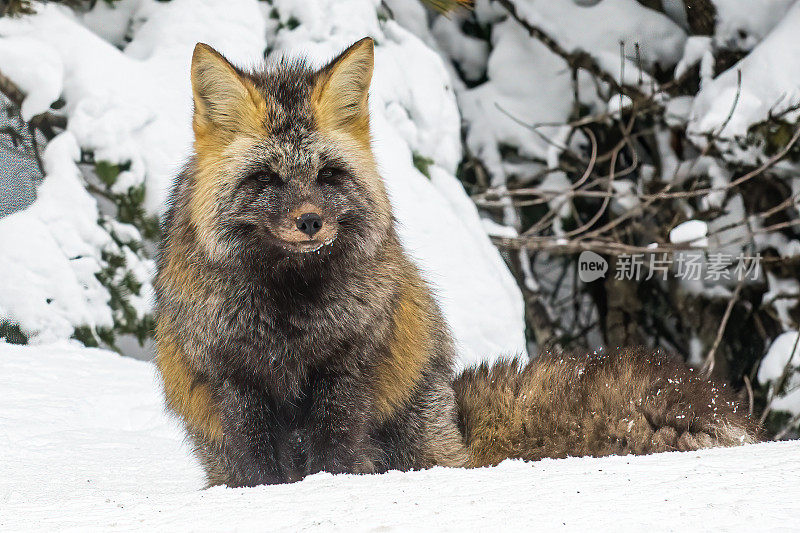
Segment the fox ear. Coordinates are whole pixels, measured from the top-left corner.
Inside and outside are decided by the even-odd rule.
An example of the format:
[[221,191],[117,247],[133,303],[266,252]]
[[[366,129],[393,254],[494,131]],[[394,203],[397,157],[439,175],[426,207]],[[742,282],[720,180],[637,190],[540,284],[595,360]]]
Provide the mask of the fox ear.
[[368,93],[373,71],[374,41],[367,37],[353,44],[328,64],[317,72],[312,97],[316,118],[321,128],[350,131],[358,136],[365,135],[367,140],[369,136],[369,120]]
[[219,128],[228,131],[237,131],[248,125],[258,127],[259,121],[258,112],[263,99],[253,85],[247,80],[218,52],[204,43],[198,43],[194,50],[191,66],[191,77],[194,105],[194,129]]

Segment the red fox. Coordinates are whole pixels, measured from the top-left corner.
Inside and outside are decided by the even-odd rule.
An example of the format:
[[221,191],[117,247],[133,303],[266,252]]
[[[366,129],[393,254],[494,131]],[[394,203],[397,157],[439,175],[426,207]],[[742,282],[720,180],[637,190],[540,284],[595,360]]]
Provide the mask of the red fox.
[[453,375],[454,345],[433,295],[398,240],[392,210],[371,149],[368,95],[373,67],[373,41],[365,37],[317,71],[300,60],[285,60],[264,71],[247,72],[234,66],[206,44],[197,44],[192,61],[194,154],[175,182],[164,221],[157,276],[157,364],[162,377],[167,406],[183,420],[212,485],[246,486],[296,481],[313,472],[362,473],[429,468],[433,466],[473,467],[497,464],[504,459],[642,453],[754,442],[754,431],[727,391],[697,377],[664,354],[628,350],[578,357],[542,356],[525,366],[513,360]]

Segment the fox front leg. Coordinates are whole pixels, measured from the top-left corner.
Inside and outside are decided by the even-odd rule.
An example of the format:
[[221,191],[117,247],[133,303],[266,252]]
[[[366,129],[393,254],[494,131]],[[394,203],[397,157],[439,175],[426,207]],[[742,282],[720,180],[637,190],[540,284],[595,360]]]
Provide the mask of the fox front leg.
[[374,473],[373,459],[374,454],[367,436],[367,422],[370,409],[366,388],[355,376],[334,372],[327,372],[318,376],[307,426],[307,443],[306,450],[308,474],[323,471],[334,473]]
[[223,451],[227,468],[227,486],[254,486],[264,484],[274,484],[295,481],[304,477],[294,472],[284,452],[287,448],[278,442],[285,433],[282,421],[278,416],[272,399],[262,391],[248,385],[226,380],[217,393],[220,399],[220,414],[224,437]]

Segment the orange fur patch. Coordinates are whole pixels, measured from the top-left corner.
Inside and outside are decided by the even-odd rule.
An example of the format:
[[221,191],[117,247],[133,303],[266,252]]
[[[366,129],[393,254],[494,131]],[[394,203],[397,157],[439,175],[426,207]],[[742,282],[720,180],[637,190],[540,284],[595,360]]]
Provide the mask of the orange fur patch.
[[164,268],[158,275],[158,283],[176,295],[183,301],[192,301],[199,295],[203,294],[203,281],[198,275],[195,269],[191,269],[187,264],[185,259],[185,255],[182,251],[173,249],[167,255],[168,259]]
[[197,172],[193,175],[194,180],[189,206],[191,219],[196,226],[198,240],[213,258],[219,251],[220,242],[217,236],[216,223],[220,198],[226,194],[234,185],[225,177],[235,175],[237,167],[247,158],[253,145],[258,142],[258,135],[242,133],[230,139],[216,131],[203,136],[197,136],[195,142],[195,151],[197,158]]
[[206,439],[212,442],[218,442],[222,436],[221,425],[218,414],[215,409],[213,395],[210,388],[189,366],[184,355],[178,346],[165,331],[165,327],[159,323],[157,334],[157,349],[156,364],[161,374],[167,405],[175,412],[182,417],[191,431],[201,435]]
[[265,99],[247,78],[241,76],[231,64],[217,51],[200,42],[194,49],[190,73],[191,77],[194,105],[193,127],[197,140],[209,134],[224,137],[228,134],[247,132],[263,133],[267,107]]
[[248,149],[260,138],[269,133],[265,124],[268,107],[267,101],[250,80],[240,75],[233,66],[217,52],[206,45],[198,44],[192,59],[191,76],[194,104],[193,128],[195,136],[194,147],[199,171],[196,175],[190,207],[192,219],[197,226],[199,240],[212,255],[219,252],[214,227],[219,197],[230,184],[224,182],[224,177],[231,175],[232,164],[245,158]]
[[432,354],[432,343],[430,325],[427,318],[428,314],[420,297],[421,290],[408,284],[401,294],[394,316],[394,329],[390,347],[391,356],[378,367],[377,374],[375,403],[381,418],[385,420],[391,416],[395,410],[406,402],[414,391]]
[[323,132],[345,131],[363,147],[370,147],[370,139],[368,95],[374,64],[373,39],[365,38],[350,47],[321,71],[311,95],[312,110],[318,129]]

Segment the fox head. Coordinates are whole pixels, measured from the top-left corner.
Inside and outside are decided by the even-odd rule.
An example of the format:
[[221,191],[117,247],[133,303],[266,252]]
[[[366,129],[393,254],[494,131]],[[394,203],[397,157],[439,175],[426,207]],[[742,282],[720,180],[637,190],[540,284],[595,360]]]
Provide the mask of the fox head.
[[377,170],[370,144],[368,93],[373,67],[373,41],[367,37],[355,43],[321,69],[313,70],[303,60],[283,61],[263,71],[246,72],[232,65],[220,54],[205,44],[197,44],[192,58],[191,77],[194,105],[193,127],[195,152],[188,206],[198,240],[213,258],[221,259],[240,253],[275,255],[308,261],[348,249],[371,253],[391,228],[392,218],[388,198]]

